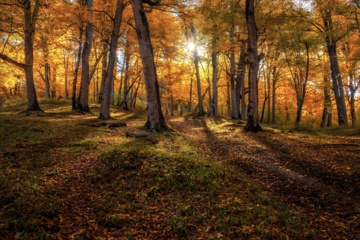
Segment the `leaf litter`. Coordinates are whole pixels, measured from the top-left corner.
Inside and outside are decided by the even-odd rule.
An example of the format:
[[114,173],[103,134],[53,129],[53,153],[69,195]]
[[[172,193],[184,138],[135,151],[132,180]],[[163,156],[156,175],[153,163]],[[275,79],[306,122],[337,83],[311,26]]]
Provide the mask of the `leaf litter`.
[[144,121],[144,116],[135,112],[132,118],[128,113],[116,112],[117,120],[127,122],[127,127],[114,130],[103,127],[91,127],[100,123],[94,114],[85,116],[66,114],[60,117],[55,114],[50,114],[40,118],[36,116],[0,115],[1,129],[1,149],[5,149],[2,153],[0,165],[0,229],[6,239],[227,239],[330,239],[356,239],[359,235],[358,219],[359,215],[358,187],[359,173],[359,136],[314,136],[304,133],[286,133],[271,131],[255,134],[242,132],[242,125],[226,119],[169,117],[168,121],[175,132],[155,135],[159,142],[154,145],[143,139],[126,138],[126,131],[138,131]]

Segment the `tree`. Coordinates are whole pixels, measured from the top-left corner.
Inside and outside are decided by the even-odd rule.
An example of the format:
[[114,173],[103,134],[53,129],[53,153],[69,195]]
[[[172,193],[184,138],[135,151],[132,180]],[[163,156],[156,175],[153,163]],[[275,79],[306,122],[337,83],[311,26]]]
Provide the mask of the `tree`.
[[192,48],[193,58],[194,56],[195,72],[197,85],[198,103],[198,116],[202,116],[205,115],[205,112],[203,108],[203,100],[201,88],[201,83],[199,65],[199,60],[200,62],[199,55],[197,46],[196,42],[197,43],[195,27],[192,25],[191,24],[191,29],[192,43],[194,46],[193,50]]
[[147,120],[145,124],[145,128],[152,131],[158,131],[167,130],[168,128],[162,113],[161,106],[160,96],[159,91],[159,86],[154,59],[153,47],[151,42],[149,25],[146,14],[144,8],[143,3],[146,3],[152,6],[159,4],[159,0],[155,1],[147,0],[130,0],[132,7],[136,26],[141,59],[142,60],[144,77],[147,96],[147,103],[148,115]]
[[[82,65],[81,79],[80,92],[78,98],[77,105],[77,109],[81,111],[87,112],[91,112],[88,104],[89,94],[90,72],[89,60],[93,39],[93,26],[90,19],[88,19],[85,32],[85,40],[83,48],[82,57],[81,61]],[[91,14],[91,9],[93,4],[93,0],[86,0],[86,4],[87,8],[90,12],[89,14]]]
[[23,0],[11,5],[19,6],[23,10],[24,22],[23,31],[24,35],[24,48],[25,62],[21,63],[14,60],[2,53],[0,53],[0,58],[25,70],[25,74],[26,81],[27,101],[28,106],[27,111],[34,111],[41,110],[37,100],[36,90],[35,89],[33,68],[34,64],[34,40],[36,27],[36,23],[40,7],[40,1],[38,0],[33,1],[29,0]]
[[301,117],[306,94],[306,89],[309,78],[310,64],[310,43],[309,39],[306,39],[306,33],[299,29],[295,29],[293,35],[290,37],[288,36],[290,43],[289,41],[286,47],[284,43],[288,40],[283,39],[283,50],[285,54],[286,61],[291,75],[292,80],[291,85],[295,91],[296,95],[297,108],[295,124],[297,127],[300,123]]
[[249,60],[249,72],[248,76],[249,86],[249,95],[248,112],[247,123],[245,127],[245,131],[253,131],[251,132],[263,131],[259,123],[258,110],[258,77],[259,63],[260,57],[258,54],[258,45],[257,47],[258,41],[257,30],[255,18],[254,0],[246,0],[246,20],[248,32],[249,42],[248,50]]
[[339,8],[338,3],[333,4],[333,2],[326,0],[322,1],[318,0],[316,2],[316,6],[321,17],[323,25],[314,22],[314,25],[317,29],[324,37],[325,40],[330,63],[331,77],[333,85],[333,91],[337,108],[338,124],[341,125],[347,126],[348,124],[347,110],[346,109],[344,88],[343,83],[342,77],[340,71],[337,49],[337,45],[339,41],[343,38],[349,33],[348,28],[344,31],[339,28],[344,28],[343,23],[338,21],[334,23],[333,16],[338,9]]
[[106,80],[105,80],[103,92],[101,101],[101,105],[100,114],[99,118],[104,119],[109,119],[110,117],[110,111],[109,113],[110,104],[111,86],[113,82],[113,73],[116,61],[117,42],[119,37],[120,25],[121,25],[122,15],[124,8],[123,0],[118,0],[117,2],[113,28],[111,37],[109,58],[107,72]]

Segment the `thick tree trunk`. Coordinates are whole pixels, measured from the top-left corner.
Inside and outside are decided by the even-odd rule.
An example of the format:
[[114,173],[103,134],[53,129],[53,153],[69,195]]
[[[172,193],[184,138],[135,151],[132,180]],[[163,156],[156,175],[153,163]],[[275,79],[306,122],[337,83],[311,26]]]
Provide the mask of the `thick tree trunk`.
[[35,88],[33,72],[34,57],[33,54],[33,47],[35,32],[35,27],[39,9],[40,5],[39,0],[35,0],[35,6],[32,12],[31,1],[29,0],[24,0],[23,3],[24,14],[25,26],[24,25],[25,47],[24,51],[25,55],[25,69],[26,85],[27,95],[28,107],[27,111],[37,110],[41,110],[38,103]]
[[[82,68],[81,81],[77,107],[79,111],[90,112],[89,103],[88,105],[89,99],[89,94],[90,74],[89,59],[92,46],[93,34],[93,29],[92,22],[88,21],[85,32],[85,39],[83,51],[82,56]],[[93,0],[86,0],[88,9],[89,11],[92,7]]]
[[346,112],[345,97],[344,90],[342,80],[340,73],[337,55],[336,47],[336,43],[337,42],[333,41],[332,42],[328,41],[327,44],[331,68],[331,74],[335,99],[337,108],[338,116],[338,124],[347,126],[348,124],[347,111]]
[[246,0],[246,18],[249,40],[249,46],[248,50],[249,56],[249,66],[250,64],[249,71],[249,97],[248,112],[247,123],[245,127],[245,131],[251,131],[255,132],[263,130],[262,129],[259,124],[258,111],[258,81],[257,76],[258,78],[259,63],[258,48],[257,43],[258,45],[258,40],[256,24],[255,19],[254,4],[254,0]]
[[337,43],[338,39],[333,36],[334,28],[332,20],[332,12],[328,7],[324,12],[322,17],[323,19],[326,34],[325,39],[330,62],[331,76],[333,85],[333,89],[337,108],[338,118],[338,124],[341,125],[348,126],[348,120],[345,102],[345,97],[342,79],[340,73],[337,52]]
[[158,131],[167,130],[168,128],[163,115],[161,108],[161,103],[160,98],[159,87],[154,59],[153,48],[151,41],[148,21],[144,10],[142,0],[130,0],[133,9],[135,22],[137,31],[138,41],[140,49],[140,55],[142,60],[145,83],[147,94],[147,100],[148,118],[145,127],[149,130],[154,131]]
[[35,32],[35,27],[39,9],[40,5],[39,0],[36,0],[32,11],[32,5],[30,0],[22,0],[22,6],[24,13],[24,40],[25,46],[24,50],[25,58],[25,64],[15,63],[17,62],[13,61],[5,56],[0,56],[3,59],[18,66],[23,67],[25,71],[26,85],[27,96],[28,106],[27,111],[32,111],[41,110],[38,103],[35,88],[33,72],[34,57],[33,54],[33,48]]
[[118,41],[121,22],[122,18],[122,14],[124,9],[123,0],[118,0],[117,3],[115,16],[113,28],[111,37],[109,57],[108,66],[107,72],[112,74],[107,74],[107,76],[104,85],[102,98],[101,103],[100,114],[99,118],[104,119],[109,119],[111,118],[109,108],[110,110],[110,100],[113,81],[113,73],[116,62],[117,41]]

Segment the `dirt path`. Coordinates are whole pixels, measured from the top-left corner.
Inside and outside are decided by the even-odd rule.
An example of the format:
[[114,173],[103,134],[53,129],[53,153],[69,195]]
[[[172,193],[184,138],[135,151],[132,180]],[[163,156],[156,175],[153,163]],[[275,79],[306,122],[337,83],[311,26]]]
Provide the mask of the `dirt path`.
[[360,233],[359,217],[360,213],[360,194],[359,173],[353,171],[359,168],[360,160],[360,135],[346,136],[336,136],[318,137],[304,134],[268,131],[255,134],[242,132],[242,124],[234,124],[226,120],[206,119],[194,119],[186,120],[179,117],[175,117],[169,120],[170,125],[201,150],[206,156],[236,167],[240,169],[251,179],[256,181],[262,187],[293,208],[307,216],[311,222],[325,239],[360,239]]

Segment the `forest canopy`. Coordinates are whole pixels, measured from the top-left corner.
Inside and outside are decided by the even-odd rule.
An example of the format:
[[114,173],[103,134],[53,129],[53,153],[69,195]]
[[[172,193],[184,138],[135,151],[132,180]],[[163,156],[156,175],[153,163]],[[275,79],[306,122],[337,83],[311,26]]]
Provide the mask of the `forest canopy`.
[[[28,110],[41,110],[37,98],[72,99],[73,110],[89,112],[88,103],[101,103],[100,118],[110,118],[109,105],[117,105],[126,110],[137,107],[148,108],[148,119],[146,126],[150,129],[167,128],[163,114],[179,114],[195,112],[199,115],[207,114],[211,116],[222,115],[237,119],[247,120],[255,112],[258,123],[285,125],[300,125],[328,127],[334,124],[355,126],[357,122],[360,79],[359,14],[360,2],[355,0],[309,0],[305,1],[285,0],[264,1],[226,0],[196,0],[192,1],[174,0],[77,0],[52,1],[46,0],[0,0],[0,102],[16,97],[27,98]],[[247,17],[253,14],[254,21]],[[255,63],[258,69],[253,69]]]

